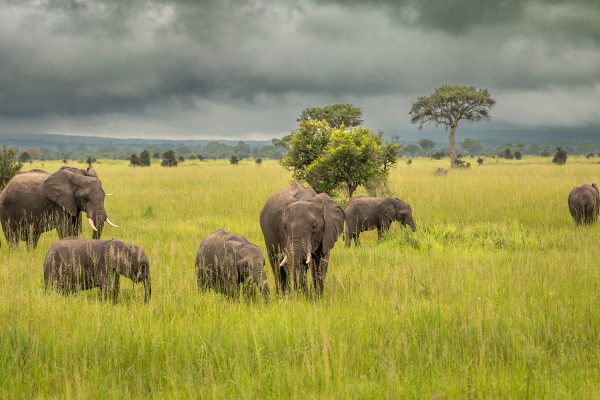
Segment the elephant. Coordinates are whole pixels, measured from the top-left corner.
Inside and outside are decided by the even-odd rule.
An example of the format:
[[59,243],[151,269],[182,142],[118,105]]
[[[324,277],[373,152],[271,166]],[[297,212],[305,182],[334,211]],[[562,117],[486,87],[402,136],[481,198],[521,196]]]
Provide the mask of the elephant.
[[272,195],[266,202],[260,214],[260,223],[266,245],[269,260],[275,277],[277,293],[285,293],[289,290],[288,281],[292,275],[294,286],[301,291],[308,295],[308,289],[306,277],[309,267],[312,275],[314,289],[317,295],[322,295],[324,288],[324,283],[328,266],[330,252],[342,231],[344,219],[344,210],[328,195],[323,193],[318,194],[312,189],[305,189],[295,181],[290,187],[279,191]]
[[576,224],[580,225],[585,224],[589,225],[593,223],[597,220],[599,212],[600,202],[599,190],[596,184],[592,183],[591,185],[584,184],[573,188],[568,197],[568,202],[570,213]]
[[409,204],[397,198],[381,198],[362,196],[351,199],[345,209],[345,220],[346,224],[345,235],[345,245],[349,247],[353,239],[357,247],[360,243],[359,236],[361,232],[377,228],[378,234],[378,238],[381,239],[382,235],[386,232],[393,221],[398,221],[404,226],[409,226],[413,231],[417,230],[413,217],[411,208]]
[[57,242],[47,252],[44,263],[44,278],[46,291],[50,288],[65,294],[74,293],[78,291],[99,287],[104,297],[116,301],[118,296],[120,275],[128,277],[135,283],[144,283],[144,301],[149,302],[151,294],[150,264],[145,252],[138,246],[117,240],[84,239],[76,237],[68,237]]
[[261,250],[242,236],[229,232],[224,229],[219,229],[204,238],[201,242],[198,249],[195,262],[198,288],[202,290],[211,288],[232,298],[239,296],[239,284],[250,282],[257,285],[266,301],[269,297],[269,288],[265,272],[264,273],[265,260]]
[[56,228],[59,238],[64,238],[70,236],[78,236],[81,231],[81,213],[86,212],[90,225],[94,231],[93,238],[100,239],[105,222],[114,227],[119,227],[108,219],[104,206],[105,193],[97,174],[91,167],[85,170],[68,167],[63,167],[51,174],[41,170],[33,170],[17,174],[8,183],[0,195],[0,221],[7,241],[13,248],[18,245],[19,240],[24,240],[29,245],[35,248],[42,233]]

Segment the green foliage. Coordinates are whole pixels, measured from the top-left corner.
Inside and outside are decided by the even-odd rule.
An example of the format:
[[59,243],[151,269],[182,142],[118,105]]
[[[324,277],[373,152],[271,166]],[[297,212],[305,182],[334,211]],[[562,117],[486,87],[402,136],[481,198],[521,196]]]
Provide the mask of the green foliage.
[[337,191],[344,190],[349,199],[359,186],[364,186],[372,182],[385,180],[387,175],[382,169],[381,161],[382,157],[382,150],[376,136],[369,129],[361,127],[346,129],[332,129],[330,138],[322,154],[306,168],[306,180],[316,191],[331,194]]
[[139,164],[140,166],[149,167],[151,164],[151,159],[150,154],[148,150],[144,150],[140,153],[139,158]]
[[163,159],[161,163],[161,166],[166,167],[176,167],[178,164],[175,154],[173,150],[167,150],[163,155]]
[[376,181],[384,181],[389,167],[395,164],[399,145],[392,143],[383,143],[382,135],[377,135],[368,129],[363,127],[333,128],[324,120],[308,120],[299,122],[299,126],[292,134],[288,154],[281,162],[284,167],[292,171],[295,180],[307,182],[317,191],[331,194],[342,189],[350,197],[358,186],[372,184]]
[[521,160],[522,158],[523,157],[521,152],[519,151],[515,151],[514,156],[515,159],[517,160]]
[[13,148],[3,145],[0,154],[0,190],[2,190],[6,185],[21,169],[23,165],[16,157],[17,149]]
[[131,155],[129,159],[130,163],[131,166],[135,167],[140,165],[139,159],[137,155],[135,153]]
[[255,163],[257,166],[261,166],[263,161],[262,158],[257,158],[255,159]]
[[232,154],[229,160],[229,161],[231,165],[235,165],[234,166],[239,164],[240,159],[236,154]]
[[568,156],[567,151],[562,147],[557,147],[552,162],[555,164],[559,165],[563,165],[566,163]]
[[348,127],[353,127],[361,125],[363,121],[361,109],[351,104],[334,104],[323,107],[311,107],[303,110],[296,122],[309,121],[320,121],[325,120],[333,128],[337,129],[343,126]]

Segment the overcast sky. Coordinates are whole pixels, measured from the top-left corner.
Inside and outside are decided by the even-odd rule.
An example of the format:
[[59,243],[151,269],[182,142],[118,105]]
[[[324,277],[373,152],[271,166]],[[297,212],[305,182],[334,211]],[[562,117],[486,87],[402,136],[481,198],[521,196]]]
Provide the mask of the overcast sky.
[[466,84],[489,88],[498,105],[492,110],[492,122],[481,124],[481,128],[600,128],[600,0],[495,0],[245,1],[166,1],[0,0],[0,132],[41,132],[148,138],[271,138],[290,132],[302,108],[348,101],[362,108],[366,126],[395,134],[417,129],[410,125],[408,113],[412,101],[443,83]]

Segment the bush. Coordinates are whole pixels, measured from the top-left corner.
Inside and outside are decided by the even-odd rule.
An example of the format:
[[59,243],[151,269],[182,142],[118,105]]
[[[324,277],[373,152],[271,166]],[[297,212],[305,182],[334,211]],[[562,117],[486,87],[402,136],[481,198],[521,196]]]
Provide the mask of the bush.
[[166,167],[174,167],[178,165],[178,162],[175,156],[175,154],[173,150],[167,150],[163,155],[163,159],[161,163],[161,166]]
[[563,165],[566,163],[568,156],[566,150],[562,147],[557,147],[552,162],[555,164],[559,165]]
[[233,154],[232,156],[231,154],[230,161],[229,159],[231,165],[235,165],[234,166],[239,164],[240,159],[237,155]]
[[517,160],[521,160],[522,158],[522,153],[518,151],[517,150],[514,154],[514,158]]
[[21,169],[23,165],[16,157],[17,149],[13,148],[3,145],[0,154],[0,190],[2,190],[6,185]]

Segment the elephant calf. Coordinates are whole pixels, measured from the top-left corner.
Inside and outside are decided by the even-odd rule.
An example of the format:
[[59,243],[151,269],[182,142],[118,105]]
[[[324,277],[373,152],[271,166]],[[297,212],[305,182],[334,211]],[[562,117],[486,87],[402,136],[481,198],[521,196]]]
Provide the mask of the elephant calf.
[[139,247],[135,245],[116,240],[81,239],[76,237],[70,237],[61,240],[52,246],[47,253],[44,264],[44,277],[46,289],[51,288],[66,294],[88,289],[99,287],[105,298],[109,297],[116,301],[119,290],[119,276],[123,275],[129,278],[135,283],[143,282],[144,286],[144,302],[150,301],[151,293],[150,270],[148,259],[144,251]]
[[569,194],[568,203],[570,212],[576,224],[592,224],[597,220],[599,212],[600,200],[598,188],[594,182],[592,185],[583,184],[574,188]]
[[394,221],[398,221],[403,225],[409,225],[414,232],[416,226],[412,214],[411,208],[409,204],[397,198],[382,198],[368,197],[364,196],[351,199],[345,210],[345,220],[346,224],[345,237],[345,245],[349,247],[353,239],[356,245],[359,245],[359,236],[361,232],[373,229],[377,229],[378,233],[378,238],[381,239],[382,234],[388,230],[390,225]]
[[200,290],[211,288],[231,297],[237,297],[239,293],[239,285],[246,282],[254,282],[258,287],[266,300],[269,295],[269,288],[264,270],[265,260],[261,250],[242,236],[228,232],[222,228],[206,236],[199,246],[195,262],[198,286]]

